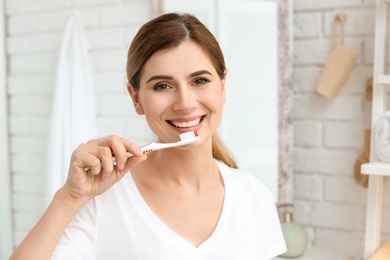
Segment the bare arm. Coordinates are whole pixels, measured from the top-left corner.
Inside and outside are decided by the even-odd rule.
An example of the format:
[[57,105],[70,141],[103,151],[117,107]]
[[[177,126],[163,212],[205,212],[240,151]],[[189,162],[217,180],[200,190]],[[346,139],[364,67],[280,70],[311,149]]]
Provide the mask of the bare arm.
[[47,210],[28,235],[19,246],[10,259],[50,259],[57,244],[63,232],[68,224],[75,215],[83,206],[88,201],[77,201],[67,195],[63,187],[57,191],[52,201]]
[[[94,197],[104,192],[110,188],[124,176],[131,168],[145,160],[146,158],[136,145],[116,136],[112,136],[90,141],[86,144],[81,145],[73,152],[66,184],[60,189],[56,193],[51,203],[41,218],[30,232],[18,247],[10,258],[11,260],[20,259],[50,259],[62,234],[71,220],[88,201]],[[113,166],[112,153],[114,153],[116,158],[117,166]],[[128,159],[126,155],[128,151],[136,155]],[[90,167],[89,171],[85,172],[86,166]]]

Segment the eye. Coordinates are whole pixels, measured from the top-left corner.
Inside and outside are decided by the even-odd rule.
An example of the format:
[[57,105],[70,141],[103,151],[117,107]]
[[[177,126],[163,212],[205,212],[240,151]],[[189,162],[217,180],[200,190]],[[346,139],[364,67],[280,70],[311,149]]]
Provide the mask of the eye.
[[171,87],[167,84],[163,83],[159,83],[157,84],[152,88],[154,89],[152,90],[159,91],[165,90]]
[[210,81],[206,78],[202,78],[204,77],[200,78],[197,78],[194,82],[193,84],[198,86],[201,85],[205,84],[206,83]]

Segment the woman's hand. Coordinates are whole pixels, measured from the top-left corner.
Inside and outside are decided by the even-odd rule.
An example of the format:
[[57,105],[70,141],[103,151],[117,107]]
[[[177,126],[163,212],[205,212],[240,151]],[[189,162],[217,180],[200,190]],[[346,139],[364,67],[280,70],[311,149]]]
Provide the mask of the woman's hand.
[[[68,177],[66,183],[63,187],[72,199],[81,200],[88,200],[95,196],[107,191],[110,187],[116,183],[133,167],[144,161],[148,157],[142,153],[137,145],[115,135],[92,140],[85,144],[81,144],[72,154]],[[134,156],[127,158],[127,152],[131,152]],[[113,162],[112,156],[116,156],[116,166]],[[86,171],[86,167],[90,168]]]

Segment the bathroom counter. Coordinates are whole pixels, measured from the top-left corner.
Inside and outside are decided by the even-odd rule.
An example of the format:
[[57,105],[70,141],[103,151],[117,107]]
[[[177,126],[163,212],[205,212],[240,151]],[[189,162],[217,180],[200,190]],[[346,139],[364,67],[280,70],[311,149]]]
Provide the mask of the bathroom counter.
[[286,258],[278,257],[271,259],[274,260],[290,260],[288,259],[295,260],[330,260],[328,259],[337,260],[351,260],[350,256],[344,254],[336,253],[325,250],[313,248],[309,248],[302,257],[296,258]]

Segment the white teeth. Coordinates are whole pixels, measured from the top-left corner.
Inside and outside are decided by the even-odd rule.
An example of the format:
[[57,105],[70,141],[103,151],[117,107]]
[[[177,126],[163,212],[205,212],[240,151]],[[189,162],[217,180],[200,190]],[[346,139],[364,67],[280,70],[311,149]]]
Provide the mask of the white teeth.
[[186,122],[179,122],[171,121],[171,122],[175,127],[184,128],[198,125],[200,123],[201,119],[202,118],[198,118],[198,119]]

